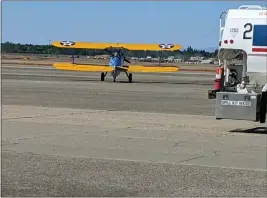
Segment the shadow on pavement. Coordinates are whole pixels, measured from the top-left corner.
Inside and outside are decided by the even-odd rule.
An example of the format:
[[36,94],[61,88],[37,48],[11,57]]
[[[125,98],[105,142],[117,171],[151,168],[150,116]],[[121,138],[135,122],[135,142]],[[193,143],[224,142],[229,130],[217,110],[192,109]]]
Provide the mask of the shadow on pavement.
[[248,133],[263,134],[267,134],[267,128],[265,127],[255,127],[257,128],[245,129],[235,129],[228,132],[239,133]]

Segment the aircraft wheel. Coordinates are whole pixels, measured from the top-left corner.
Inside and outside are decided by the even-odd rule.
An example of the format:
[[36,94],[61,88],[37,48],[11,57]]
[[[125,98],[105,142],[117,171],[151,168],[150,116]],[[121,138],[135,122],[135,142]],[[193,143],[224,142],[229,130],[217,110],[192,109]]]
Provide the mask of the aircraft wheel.
[[113,81],[116,82],[116,78],[113,78]]
[[101,74],[101,81],[104,81],[105,77],[105,75],[103,71]]
[[129,82],[130,84],[132,81],[132,73],[129,73],[129,78],[128,76]]

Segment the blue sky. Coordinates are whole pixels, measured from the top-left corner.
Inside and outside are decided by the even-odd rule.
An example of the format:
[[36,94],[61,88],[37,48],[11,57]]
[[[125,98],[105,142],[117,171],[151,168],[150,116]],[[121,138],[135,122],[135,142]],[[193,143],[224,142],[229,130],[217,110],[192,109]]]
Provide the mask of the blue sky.
[[260,1],[194,1],[175,1],[153,1],[142,2],[138,1],[120,1],[106,2],[102,1],[98,2],[94,1],[39,1],[11,2],[3,1],[2,6],[2,42],[9,41],[17,43],[47,44],[51,41],[58,40],[86,41],[97,42],[117,42],[140,43],[173,43],[182,44],[185,48],[189,45],[195,48],[215,47],[218,45],[219,25],[219,17],[222,12],[230,8],[236,8],[241,5],[257,4],[266,6],[266,2]]

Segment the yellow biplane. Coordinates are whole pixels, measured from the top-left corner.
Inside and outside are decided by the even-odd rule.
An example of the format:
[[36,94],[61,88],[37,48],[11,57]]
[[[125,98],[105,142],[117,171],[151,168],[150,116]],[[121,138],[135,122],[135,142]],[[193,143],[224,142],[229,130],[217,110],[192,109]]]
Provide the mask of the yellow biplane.
[[[132,73],[137,72],[175,72],[180,69],[177,67],[153,66],[131,65],[125,65],[124,62],[131,63],[124,55],[124,49],[131,50],[139,50],[162,51],[174,51],[179,50],[183,47],[181,45],[173,44],[134,44],[112,43],[102,43],[84,42],[62,41],[56,41],[52,43],[53,46],[62,48],[83,49],[100,49],[104,50],[109,53],[110,57],[109,64],[105,65],[82,64],[78,64],[74,63],[74,57],[72,63],[54,63],[53,65],[56,69],[65,70],[85,71],[90,72],[101,72],[101,81],[105,81],[104,80],[108,72],[110,72],[114,82],[116,82],[116,78],[122,72],[124,72],[128,78],[129,82],[132,82]],[[115,52],[111,50],[116,48]]]

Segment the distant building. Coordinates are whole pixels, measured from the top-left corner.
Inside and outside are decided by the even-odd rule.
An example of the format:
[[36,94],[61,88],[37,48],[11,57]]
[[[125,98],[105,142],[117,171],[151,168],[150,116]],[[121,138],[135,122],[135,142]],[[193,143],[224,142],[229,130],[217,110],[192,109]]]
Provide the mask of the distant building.
[[174,62],[177,63],[184,62],[184,60],[182,59],[176,59],[178,58],[174,59]]
[[170,56],[167,58],[167,62],[173,62],[174,60],[174,56]]
[[201,59],[200,64],[214,64],[214,60],[209,59],[207,60],[202,60]]
[[189,61],[200,61],[204,59],[204,57],[196,56],[195,57],[191,57],[190,56]]

